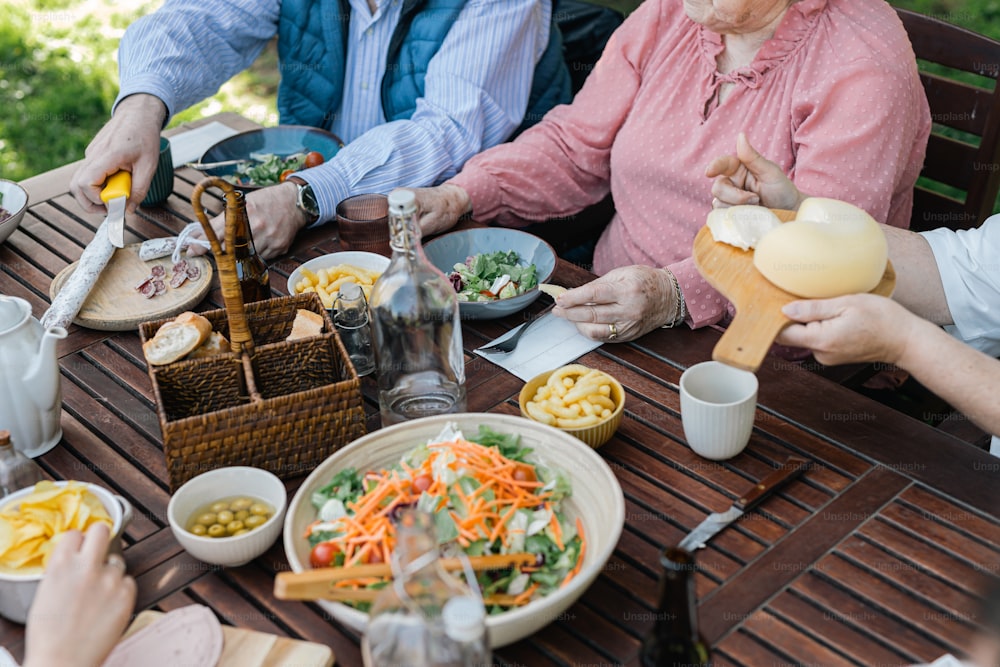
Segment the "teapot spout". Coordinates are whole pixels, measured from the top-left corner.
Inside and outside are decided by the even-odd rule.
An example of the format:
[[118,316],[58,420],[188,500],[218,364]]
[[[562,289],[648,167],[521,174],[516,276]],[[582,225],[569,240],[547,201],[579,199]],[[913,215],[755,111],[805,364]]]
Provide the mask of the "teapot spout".
[[56,346],[58,341],[67,338],[67,332],[64,327],[56,326],[46,330],[40,343],[39,348],[24,378],[24,385],[33,402],[42,410],[53,410],[61,399],[59,389],[59,373]]

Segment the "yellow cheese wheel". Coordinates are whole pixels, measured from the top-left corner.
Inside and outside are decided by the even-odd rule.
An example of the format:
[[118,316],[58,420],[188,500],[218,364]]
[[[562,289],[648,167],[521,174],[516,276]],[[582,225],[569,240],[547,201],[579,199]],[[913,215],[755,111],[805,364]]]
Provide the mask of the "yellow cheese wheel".
[[870,291],[882,278],[887,263],[887,242],[878,224],[866,211],[845,202],[826,198],[809,198],[802,203],[794,220],[772,230],[759,240],[755,250],[754,265],[766,278],[779,287],[795,295],[808,298],[825,298]]

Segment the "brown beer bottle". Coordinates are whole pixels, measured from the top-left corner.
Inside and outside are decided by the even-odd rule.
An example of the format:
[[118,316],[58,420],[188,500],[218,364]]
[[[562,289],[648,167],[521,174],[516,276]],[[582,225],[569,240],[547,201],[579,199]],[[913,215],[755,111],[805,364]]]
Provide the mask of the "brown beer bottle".
[[659,599],[653,628],[644,640],[641,653],[641,663],[643,667],[688,667],[709,665],[709,649],[698,633],[697,622],[696,597],[693,576],[695,569],[693,554],[685,550],[672,547],[661,553],[660,562],[663,569],[660,582]]
[[235,222],[234,231],[234,247],[228,250],[233,253],[237,274],[241,287],[244,304],[271,298],[268,270],[266,265],[255,249],[250,226],[243,191],[236,190],[231,196],[227,196],[226,216],[227,226],[231,221]]

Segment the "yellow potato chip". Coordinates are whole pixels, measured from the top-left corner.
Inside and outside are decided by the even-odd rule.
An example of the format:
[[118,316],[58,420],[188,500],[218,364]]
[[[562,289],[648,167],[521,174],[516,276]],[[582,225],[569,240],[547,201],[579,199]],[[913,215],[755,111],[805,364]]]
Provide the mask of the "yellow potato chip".
[[0,507],[0,571],[14,571],[22,573],[43,569],[54,546],[65,532],[73,529],[85,531],[96,522],[104,522],[111,528],[113,521],[100,499],[79,482],[71,482],[59,487],[48,480],[37,483],[32,492],[15,501]]

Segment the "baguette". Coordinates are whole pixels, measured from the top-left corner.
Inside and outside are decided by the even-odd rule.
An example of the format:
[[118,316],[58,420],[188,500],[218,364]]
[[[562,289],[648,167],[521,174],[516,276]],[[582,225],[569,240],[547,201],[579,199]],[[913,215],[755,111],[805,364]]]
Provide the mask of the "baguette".
[[229,341],[220,333],[212,331],[204,343],[187,355],[186,359],[194,359],[207,357],[222,353],[229,351]]
[[303,309],[298,309],[293,324],[290,334],[287,336],[286,341],[319,335],[322,331],[324,325],[324,321],[322,316],[314,312]]
[[155,365],[169,364],[186,356],[205,342],[212,332],[211,324],[204,316],[188,311],[179,315],[172,321],[165,324],[158,329],[154,337],[143,345],[143,351],[148,363]]

